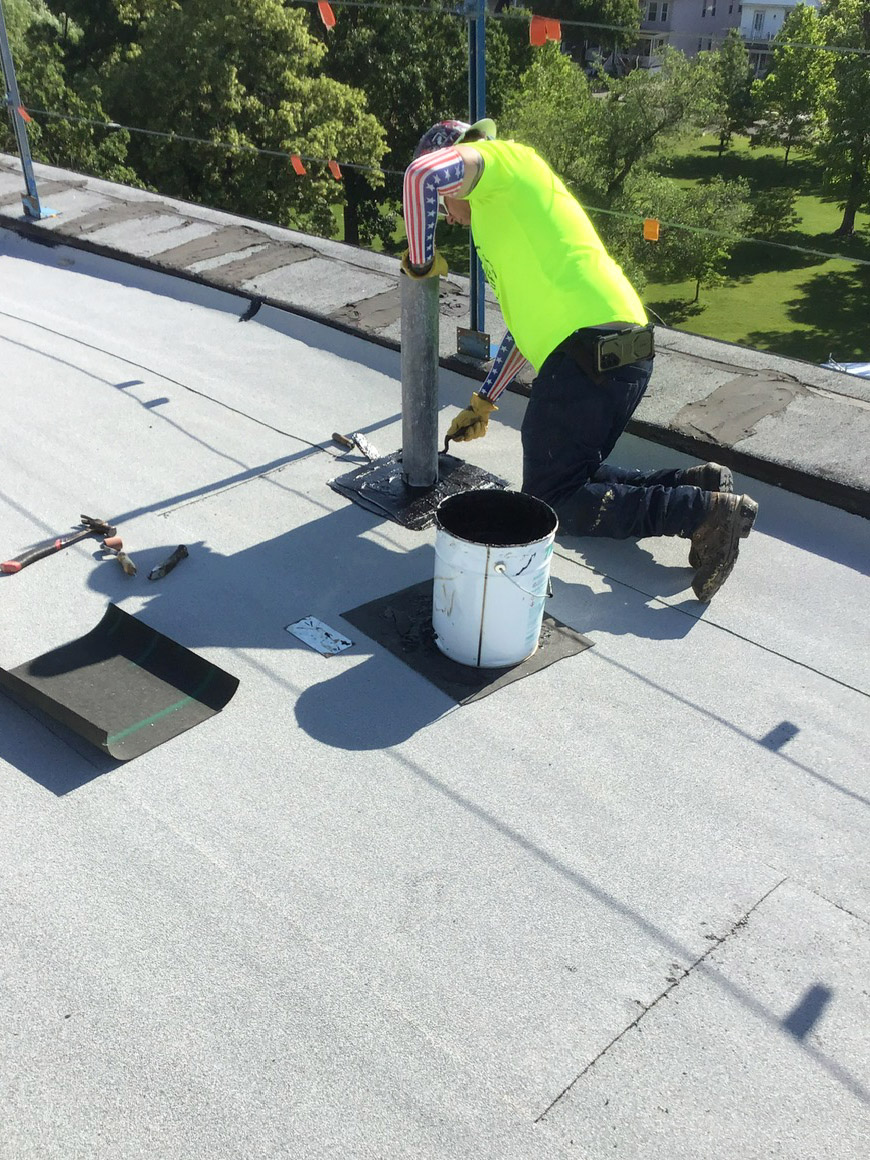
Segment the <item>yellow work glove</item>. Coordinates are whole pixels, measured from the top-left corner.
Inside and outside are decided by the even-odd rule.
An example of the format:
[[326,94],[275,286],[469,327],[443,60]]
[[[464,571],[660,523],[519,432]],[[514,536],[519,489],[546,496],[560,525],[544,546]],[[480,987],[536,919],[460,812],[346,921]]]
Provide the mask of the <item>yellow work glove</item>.
[[475,392],[471,398],[470,406],[459,413],[451,423],[446,436],[445,445],[451,441],[463,442],[482,437],[486,434],[489,417],[492,412],[498,409],[491,401]]
[[413,270],[409,262],[409,254],[407,250],[402,255],[401,264],[403,272],[414,280],[421,280],[434,277],[444,276],[448,275],[448,267],[445,259],[436,248],[432,263],[424,273]]

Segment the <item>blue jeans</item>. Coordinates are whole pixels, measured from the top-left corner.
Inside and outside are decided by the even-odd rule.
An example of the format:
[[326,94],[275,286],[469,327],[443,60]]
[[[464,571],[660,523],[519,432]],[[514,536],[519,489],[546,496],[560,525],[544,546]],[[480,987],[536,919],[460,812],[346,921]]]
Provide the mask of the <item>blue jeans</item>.
[[599,384],[585,373],[571,354],[558,348],[547,358],[535,380],[522,426],[523,466],[523,491],[549,503],[558,514],[561,533],[582,536],[600,536],[618,539],[664,535],[689,536],[705,518],[710,504],[709,494],[696,487],[681,485],[679,468],[646,473],[612,466],[605,462],[643,396],[652,373],[653,359],[625,365],[605,374]]

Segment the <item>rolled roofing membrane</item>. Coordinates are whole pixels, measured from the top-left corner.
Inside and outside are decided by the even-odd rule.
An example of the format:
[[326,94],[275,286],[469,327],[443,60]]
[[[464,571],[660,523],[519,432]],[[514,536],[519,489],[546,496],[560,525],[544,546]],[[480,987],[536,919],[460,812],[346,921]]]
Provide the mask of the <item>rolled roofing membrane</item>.
[[110,603],[100,623],[85,635],[8,671],[0,667],[0,685],[20,701],[34,706],[122,762],[138,756],[217,714],[230,701],[239,684],[238,679]]

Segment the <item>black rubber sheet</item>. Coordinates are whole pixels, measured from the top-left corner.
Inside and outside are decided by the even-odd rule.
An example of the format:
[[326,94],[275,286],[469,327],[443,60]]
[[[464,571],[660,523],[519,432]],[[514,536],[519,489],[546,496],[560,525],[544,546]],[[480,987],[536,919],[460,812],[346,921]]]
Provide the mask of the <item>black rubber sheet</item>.
[[344,619],[423,676],[459,704],[465,704],[482,698],[511,683],[592,646],[593,642],[565,624],[545,614],[538,649],[532,656],[513,666],[486,669],[467,666],[448,658],[437,648],[432,621],[432,597],[434,581],[430,579],[340,614]]
[[22,704],[32,705],[77,733],[110,756],[122,761],[134,758],[216,714],[228,703],[238,687],[238,679],[110,603],[101,623],[85,635],[11,670],[0,669],[0,685]]
[[439,456],[439,480],[429,489],[410,488],[404,481],[401,455],[399,451],[366,464],[328,482],[333,489],[365,508],[414,530],[423,530],[435,523],[435,511],[439,503],[449,496],[472,490],[507,487],[506,481],[454,456],[442,452]]

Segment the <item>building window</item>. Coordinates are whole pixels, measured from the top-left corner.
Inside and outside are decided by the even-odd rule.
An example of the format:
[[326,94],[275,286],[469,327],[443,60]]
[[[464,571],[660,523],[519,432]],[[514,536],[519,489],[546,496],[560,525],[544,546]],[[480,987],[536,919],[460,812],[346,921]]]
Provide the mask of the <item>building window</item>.
[[753,28],[754,32],[759,32],[763,31],[765,18],[765,14],[764,11],[756,11],[754,15]]
[[656,21],[657,18],[658,2],[652,2],[648,4],[647,11],[647,21],[652,22]]
[[661,5],[660,22],[667,22],[669,6],[667,2],[663,2]]
[[704,2],[702,5],[702,18],[705,18],[707,14],[707,4],[706,0]]
[[702,38],[698,38],[698,44],[697,49],[699,52],[701,51],[703,46],[703,42]]

